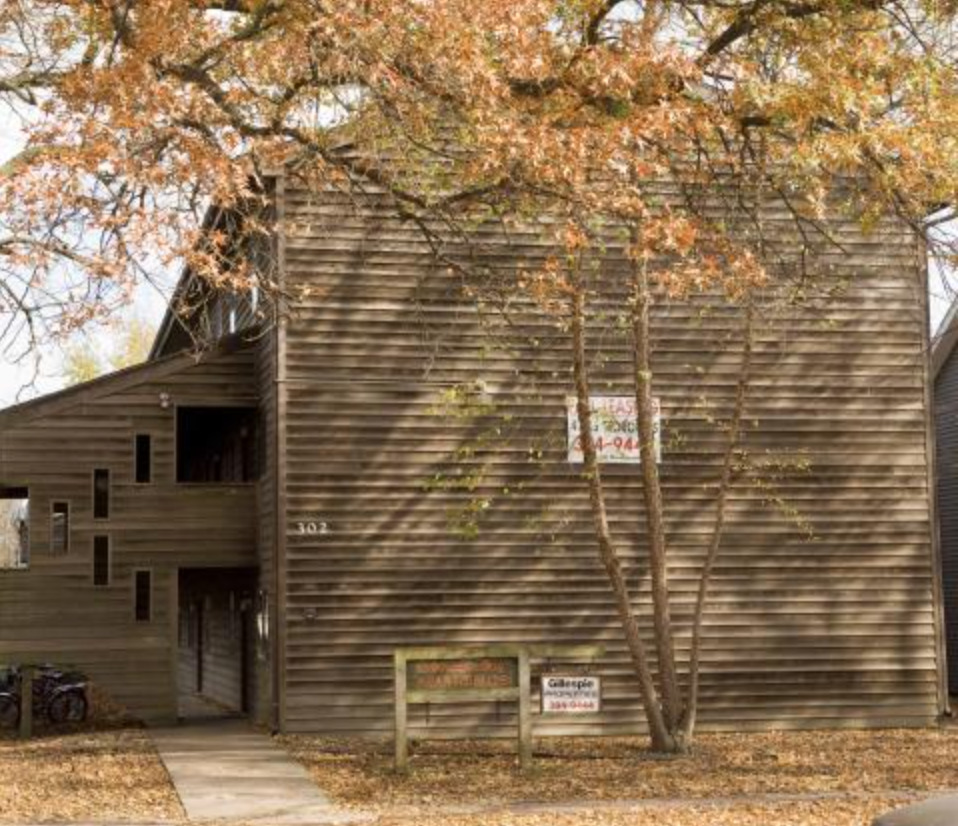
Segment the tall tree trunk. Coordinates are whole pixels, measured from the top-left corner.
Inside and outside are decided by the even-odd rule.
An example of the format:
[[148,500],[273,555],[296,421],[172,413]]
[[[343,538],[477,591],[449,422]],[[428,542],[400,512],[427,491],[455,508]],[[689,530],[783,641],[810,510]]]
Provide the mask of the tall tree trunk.
[[753,336],[754,306],[749,299],[746,305],[743,334],[742,355],[732,415],[728,428],[726,447],[716,495],[715,516],[710,540],[701,572],[693,622],[693,629],[689,663],[689,687],[687,705],[679,737],[683,747],[688,748],[692,740],[696,723],[700,680],[700,657],[703,623],[712,573],[721,545],[725,523],[727,499],[732,486],[735,455],[740,445],[742,427],[751,375]]
[[676,671],[670,599],[668,561],[663,499],[654,442],[654,408],[652,390],[650,319],[651,295],[646,257],[642,256],[640,230],[632,227],[633,258],[632,265],[632,313],[634,381],[642,480],[654,617],[655,638],[659,680],[666,723],[670,731],[677,730],[683,715],[683,702]]
[[673,731],[666,723],[655,686],[630,593],[608,523],[604,490],[592,430],[586,349],[585,286],[578,282],[572,299],[571,316],[571,335],[573,350],[573,369],[576,397],[576,409],[581,437],[584,471],[583,475],[588,485],[590,502],[599,554],[609,580],[630,655],[638,680],[653,747],[662,751],[674,751],[676,747]]

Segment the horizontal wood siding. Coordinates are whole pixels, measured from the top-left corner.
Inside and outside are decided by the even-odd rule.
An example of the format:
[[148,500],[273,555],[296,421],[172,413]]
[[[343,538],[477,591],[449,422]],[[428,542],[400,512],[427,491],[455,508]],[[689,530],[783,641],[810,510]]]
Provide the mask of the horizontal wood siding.
[[[287,728],[304,732],[386,734],[392,727],[391,654],[395,646],[499,643],[603,643],[608,653],[593,669],[604,678],[604,711],[595,717],[536,719],[537,732],[639,732],[645,727],[606,580],[596,554],[584,484],[565,459],[565,395],[571,391],[568,345],[533,307],[513,308],[522,338],[464,298],[460,279],[432,263],[428,246],[375,195],[360,203],[332,194],[314,198],[292,188],[287,197],[286,277],[292,294],[307,286],[290,317],[287,344]],[[822,253],[833,267],[835,296],[767,311],[758,335],[747,447],[754,460],[784,463],[781,473],[769,466],[764,485],[738,486],[731,497],[727,530],[705,626],[701,725],[707,729],[928,724],[936,718],[936,659],[923,389],[922,312],[914,240],[891,223],[879,235],[863,236],[854,222],[834,222],[848,254]],[[663,473],[680,659],[688,653],[690,612],[713,512],[707,485],[715,480],[722,436],[708,416],[727,414],[737,375],[739,312],[712,298],[692,304],[664,303],[657,310],[654,372],[665,427]],[[595,394],[630,395],[630,355],[623,338],[622,249],[612,244],[602,266],[606,287],[593,304],[592,352]],[[639,610],[649,615],[640,483],[635,467],[607,468],[612,529],[624,550]],[[432,736],[515,731],[512,708],[467,704],[413,709],[413,733]],[[500,275],[535,267],[551,250],[536,233],[510,231],[509,244],[491,228],[482,261]],[[442,402],[450,387],[479,379],[494,412],[478,419],[456,416]],[[473,491],[455,490],[456,450],[479,445],[471,466],[484,465],[485,475]],[[477,537],[451,528],[458,508],[483,496]],[[783,211],[772,206],[766,219],[786,258],[794,258]],[[298,521],[325,522],[329,532],[306,536],[295,529]]]
[[[147,365],[0,415],[0,483],[28,486],[31,512],[31,564],[28,571],[0,571],[0,661],[50,661],[76,664],[133,713],[147,719],[169,719],[175,715],[175,677],[176,579],[178,567],[235,567],[256,565],[256,491],[254,485],[179,485],[175,483],[175,404],[257,404],[253,347],[199,361],[184,357]],[[71,531],[69,552],[63,556],[50,554],[50,502],[70,502]],[[134,622],[133,571],[146,568],[153,571],[152,616],[150,622]],[[111,491],[109,519],[95,521],[92,510],[92,469],[110,469]],[[93,586],[93,536],[109,535],[112,561],[109,586]],[[134,483],[134,434],[149,433],[152,439],[152,483]],[[163,410],[159,394],[168,393],[172,405]]]

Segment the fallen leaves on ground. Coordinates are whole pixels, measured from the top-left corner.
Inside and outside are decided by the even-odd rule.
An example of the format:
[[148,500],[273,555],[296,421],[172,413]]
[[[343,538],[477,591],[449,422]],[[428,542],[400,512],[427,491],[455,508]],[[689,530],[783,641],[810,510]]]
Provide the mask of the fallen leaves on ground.
[[0,822],[20,822],[94,820],[141,821],[182,820],[183,813],[168,775],[144,731],[124,728],[110,731],[90,731],[44,736],[25,742],[6,737],[0,740]]
[[740,804],[725,806],[683,806],[675,808],[619,811],[588,810],[531,814],[503,813],[462,816],[417,814],[404,817],[385,816],[376,822],[376,826],[865,826],[877,815],[906,801],[893,797],[878,797],[865,801],[822,801],[768,805]]
[[[344,805],[387,813],[401,806],[425,814],[445,807],[541,801],[631,800],[657,798],[724,798],[776,794],[934,791],[958,786],[958,730],[919,730],[796,732],[702,735],[692,755],[670,759],[650,752],[643,738],[562,738],[537,740],[535,769],[526,777],[516,769],[515,744],[509,741],[453,742],[426,741],[414,744],[408,775],[393,772],[391,743],[284,735],[280,740],[291,753],[308,767],[321,789]],[[822,801],[827,807],[862,806],[862,802]],[[809,808],[808,819],[793,822],[818,823]],[[724,823],[714,816],[712,820],[675,822]],[[782,812],[800,805],[796,802],[780,806]],[[655,823],[668,823],[661,811]]]

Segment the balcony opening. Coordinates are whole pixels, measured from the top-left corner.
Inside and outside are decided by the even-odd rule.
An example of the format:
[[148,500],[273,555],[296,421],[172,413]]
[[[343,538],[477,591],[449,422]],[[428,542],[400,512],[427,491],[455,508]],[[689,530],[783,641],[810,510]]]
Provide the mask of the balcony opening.
[[256,455],[256,409],[239,407],[178,407],[177,412],[177,454],[176,461],[177,481],[181,483],[221,483],[230,484],[252,482],[257,478]]

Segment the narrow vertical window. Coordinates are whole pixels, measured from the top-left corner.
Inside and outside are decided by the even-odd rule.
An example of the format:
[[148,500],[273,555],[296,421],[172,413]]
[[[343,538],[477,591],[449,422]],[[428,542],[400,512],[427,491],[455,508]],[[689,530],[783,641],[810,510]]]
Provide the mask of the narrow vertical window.
[[107,469],[94,469],[93,495],[94,499],[93,506],[93,515],[95,519],[105,519],[109,518],[110,503],[110,471]]
[[138,622],[148,622],[151,620],[152,606],[152,572],[149,570],[137,570],[135,573],[135,580],[134,584],[135,594],[135,620]]
[[152,453],[151,436],[147,434],[137,434],[135,437],[135,482],[141,484],[146,484],[151,482],[152,476]]
[[111,577],[111,558],[109,537],[100,535],[94,537],[93,574],[93,584],[96,586],[109,586]]
[[51,554],[67,554],[69,550],[70,533],[69,503],[64,502],[53,502],[51,513]]

